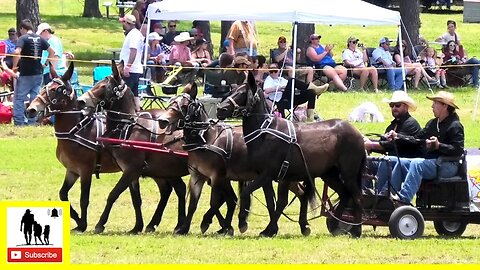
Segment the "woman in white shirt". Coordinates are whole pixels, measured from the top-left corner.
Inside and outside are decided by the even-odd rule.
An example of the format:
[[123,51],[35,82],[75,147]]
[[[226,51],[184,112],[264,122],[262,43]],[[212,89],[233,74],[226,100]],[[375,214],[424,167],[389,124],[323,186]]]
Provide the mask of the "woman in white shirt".
[[361,51],[357,48],[357,44],[360,39],[350,36],[347,41],[347,49],[343,51],[342,55],[342,59],[346,68],[352,69],[352,73],[360,77],[360,90],[365,90],[365,84],[370,76],[373,86],[375,92],[378,92],[378,74],[376,68],[372,67],[366,67],[365,62],[369,61],[368,60],[367,55],[365,51]]

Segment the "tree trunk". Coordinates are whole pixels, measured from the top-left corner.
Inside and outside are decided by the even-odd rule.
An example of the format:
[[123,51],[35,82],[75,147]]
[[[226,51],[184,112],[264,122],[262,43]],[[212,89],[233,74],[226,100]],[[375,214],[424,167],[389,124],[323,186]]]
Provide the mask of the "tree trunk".
[[99,0],[85,0],[84,9],[82,17],[92,17],[101,18],[102,16],[102,15],[99,8]]
[[[315,24],[299,23],[298,22],[297,35],[297,48],[301,49],[301,53],[298,55],[299,59],[297,59],[297,63],[305,63],[305,53],[310,44],[309,42],[310,42],[309,38],[311,34],[315,33]],[[292,37],[292,46],[293,44],[293,39],[294,37]],[[293,36],[293,32],[292,35]]]
[[[419,35],[420,21],[419,12],[420,14],[419,0],[411,0],[409,1],[400,1],[400,14],[405,28],[402,25],[402,38],[407,41],[408,46],[416,45],[419,44]],[[407,32],[404,31],[406,27]]]
[[16,11],[17,17],[16,15],[17,30],[19,34],[20,25],[21,21],[25,19],[29,19],[32,23],[35,33],[35,30],[39,24],[40,23],[39,10],[38,0],[17,0],[16,5]]
[[210,42],[208,49],[211,56],[213,57],[213,45],[211,42],[210,23],[209,21],[202,21],[196,20],[195,23],[196,28],[198,28],[203,34],[203,38]]
[[[234,21],[221,21],[221,33],[220,46],[219,53],[220,53],[224,52],[224,47],[223,43],[230,29],[230,28]],[[225,49],[226,51],[226,48]]]

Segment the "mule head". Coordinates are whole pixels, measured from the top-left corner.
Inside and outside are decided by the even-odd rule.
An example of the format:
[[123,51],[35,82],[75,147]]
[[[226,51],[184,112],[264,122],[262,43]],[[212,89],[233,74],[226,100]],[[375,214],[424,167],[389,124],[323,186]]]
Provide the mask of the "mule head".
[[203,104],[196,100],[196,96],[198,92],[197,83],[187,84],[187,85],[181,95],[174,98],[170,101],[165,113],[162,114],[158,121],[161,128],[169,127],[172,131],[183,128],[186,122],[197,121],[202,121],[206,120],[206,114],[202,113],[203,111]]
[[26,110],[28,117],[34,117],[41,111],[48,110],[48,114],[57,112],[58,111],[65,111],[73,109],[76,101],[76,94],[70,83],[74,68],[73,62],[71,62],[67,71],[60,78],[51,64],[50,67],[50,73],[52,77],[52,81],[46,85],[45,85]]
[[123,61],[117,66],[114,60],[112,60],[111,69],[112,67],[112,75],[106,77],[102,80],[95,84],[93,88],[79,97],[79,107],[88,107],[95,108],[99,105],[102,109],[106,107],[110,108],[113,102],[123,97],[128,88],[128,87],[123,80],[121,74],[123,71]]
[[218,119],[223,120],[229,117],[236,117],[245,116],[249,113],[251,108],[258,100],[257,86],[255,80],[253,73],[249,71],[246,83],[234,90],[232,92],[224,101],[217,105],[217,115]]

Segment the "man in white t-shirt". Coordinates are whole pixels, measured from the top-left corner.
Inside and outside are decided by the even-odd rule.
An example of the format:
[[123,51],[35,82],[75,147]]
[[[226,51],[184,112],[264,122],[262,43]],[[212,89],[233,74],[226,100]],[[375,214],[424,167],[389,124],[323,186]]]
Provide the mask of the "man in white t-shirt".
[[441,42],[445,44],[447,44],[450,40],[454,41],[459,45],[461,45],[460,37],[456,32],[456,22],[452,20],[448,20],[447,23],[447,32],[440,36],[436,39],[437,42]]
[[140,100],[138,96],[138,89],[139,79],[143,73],[143,67],[141,62],[142,58],[142,52],[144,37],[141,33],[135,26],[136,20],[135,16],[129,14],[119,19],[122,24],[126,34],[120,53],[120,60],[124,62],[124,69],[123,76],[125,83],[129,86],[133,93],[135,97],[135,103],[137,111],[140,110]]

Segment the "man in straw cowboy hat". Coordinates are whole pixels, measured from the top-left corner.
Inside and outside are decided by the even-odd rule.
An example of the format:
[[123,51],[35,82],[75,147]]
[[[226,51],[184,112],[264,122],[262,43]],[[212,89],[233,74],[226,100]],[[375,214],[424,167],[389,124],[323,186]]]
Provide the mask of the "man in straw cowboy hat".
[[393,131],[386,135],[391,139],[396,139],[398,138],[409,139],[418,143],[419,147],[422,147],[424,151],[423,157],[414,159],[402,158],[396,164],[392,172],[392,187],[399,192],[391,196],[393,199],[405,203],[410,203],[418,190],[423,179],[435,179],[440,176],[443,177],[451,177],[457,174],[459,166],[459,160],[464,151],[464,129],[455,110],[460,108],[455,103],[453,94],[442,90],[433,96],[427,96],[427,98],[433,101],[432,110],[435,118],[429,120],[424,128],[414,136],[406,136]]

